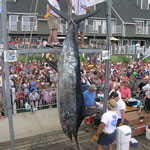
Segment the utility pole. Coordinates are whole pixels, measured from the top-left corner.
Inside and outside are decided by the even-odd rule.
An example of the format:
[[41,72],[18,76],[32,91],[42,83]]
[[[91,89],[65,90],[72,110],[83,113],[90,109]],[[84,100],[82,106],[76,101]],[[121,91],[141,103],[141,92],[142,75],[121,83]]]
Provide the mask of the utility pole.
[[8,46],[7,47],[8,42],[7,35],[7,17],[6,4],[6,0],[2,0],[2,16],[1,14],[2,20],[2,37],[3,35],[2,39],[3,45],[2,62],[4,62],[1,64],[5,66],[1,66],[5,69],[1,70],[4,71],[5,77],[5,78],[1,80],[4,80],[3,85],[6,96],[7,104],[8,115],[9,129],[10,134],[11,148],[13,150],[15,150],[14,133],[13,125],[12,112],[11,100],[10,93],[9,72],[9,67],[8,62],[4,61],[4,51],[7,52]]
[[[5,77],[4,72],[4,60],[3,49],[2,36],[3,38],[2,33],[2,19],[1,15],[2,9],[2,0],[0,0],[0,48],[1,46],[0,51],[1,59],[0,57],[1,61],[1,70],[2,82],[1,80],[2,83],[0,84],[4,85],[4,81]],[[4,115],[7,116],[6,105],[6,97],[5,90],[4,86],[2,86],[2,90],[0,94],[2,94],[2,99],[4,110]]]
[[106,112],[107,108],[107,102],[109,95],[109,75],[110,69],[109,64],[110,48],[110,43],[111,27],[111,10],[112,2],[111,0],[107,0],[105,3],[106,9],[107,13],[106,11],[107,19],[107,28],[106,43],[106,49],[108,52],[108,59],[105,60],[105,78],[104,93],[104,102],[103,109],[103,113]]

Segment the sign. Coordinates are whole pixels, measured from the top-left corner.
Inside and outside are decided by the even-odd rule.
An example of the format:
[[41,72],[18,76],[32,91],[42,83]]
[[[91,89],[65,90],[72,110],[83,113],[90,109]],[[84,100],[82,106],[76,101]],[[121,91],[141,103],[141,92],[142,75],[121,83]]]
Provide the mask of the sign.
[[17,55],[16,50],[5,50],[4,53],[4,58],[5,62],[13,62],[17,61]]
[[108,50],[102,50],[102,58],[103,60],[110,59],[110,54],[109,56]]

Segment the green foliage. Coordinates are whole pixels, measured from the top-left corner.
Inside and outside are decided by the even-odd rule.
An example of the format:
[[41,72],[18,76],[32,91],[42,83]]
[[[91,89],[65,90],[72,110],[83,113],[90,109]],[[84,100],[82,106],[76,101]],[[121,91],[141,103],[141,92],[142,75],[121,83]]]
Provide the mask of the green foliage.
[[150,57],[148,57],[144,59],[144,62],[149,63],[150,63]]
[[129,63],[130,60],[131,59],[124,56],[111,56],[110,58],[110,62],[112,62],[112,63],[120,61],[120,62]]
[[[33,59],[37,60],[38,62],[38,60],[42,61],[42,56],[39,54],[35,54],[33,55],[29,55],[28,58],[28,62],[29,60],[33,61]],[[20,56],[16,59],[21,62],[22,62],[22,63],[26,61],[26,56]]]
[[81,54],[79,55],[80,59],[80,63],[81,62],[87,63],[88,62],[86,58]]

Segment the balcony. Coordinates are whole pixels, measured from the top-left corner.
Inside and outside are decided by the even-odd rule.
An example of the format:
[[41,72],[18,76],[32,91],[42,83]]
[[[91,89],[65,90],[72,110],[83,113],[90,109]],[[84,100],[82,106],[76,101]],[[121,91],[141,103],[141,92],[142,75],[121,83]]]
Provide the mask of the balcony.
[[136,30],[136,34],[144,35],[148,35],[149,31],[149,28],[147,27],[141,27],[143,26],[139,27],[137,25]]
[[94,26],[95,25],[88,25],[89,31],[89,33],[99,33],[99,30],[96,30]]
[[36,22],[25,22],[20,24],[22,24],[22,31],[37,31],[37,26]]
[[[122,32],[122,28],[121,25],[114,25],[116,26],[111,26],[111,30],[112,34],[118,34]],[[107,34],[107,27],[106,26],[102,26],[101,29],[101,33],[103,34]]]

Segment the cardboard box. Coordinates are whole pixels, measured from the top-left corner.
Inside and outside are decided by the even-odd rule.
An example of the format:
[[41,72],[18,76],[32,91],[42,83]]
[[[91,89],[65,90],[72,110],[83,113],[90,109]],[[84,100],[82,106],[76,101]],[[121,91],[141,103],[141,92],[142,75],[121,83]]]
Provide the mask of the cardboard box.
[[136,123],[144,122],[144,114],[140,113],[139,115],[139,112],[135,111],[133,112],[126,113],[126,117],[125,122],[126,124],[132,126],[138,124]]
[[137,111],[133,111],[135,112],[130,112],[126,113],[126,117],[125,122],[126,124],[132,126],[138,124],[136,123],[145,122],[150,122],[150,113],[148,113],[144,111],[140,113]]
[[150,113],[148,113],[144,111],[145,112],[141,112],[141,116],[145,117],[144,118],[145,123],[146,122],[150,122]]
[[133,137],[139,135],[145,134],[146,128],[146,123],[144,122],[140,122],[142,123],[139,123],[133,126],[131,126],[132,134]]

